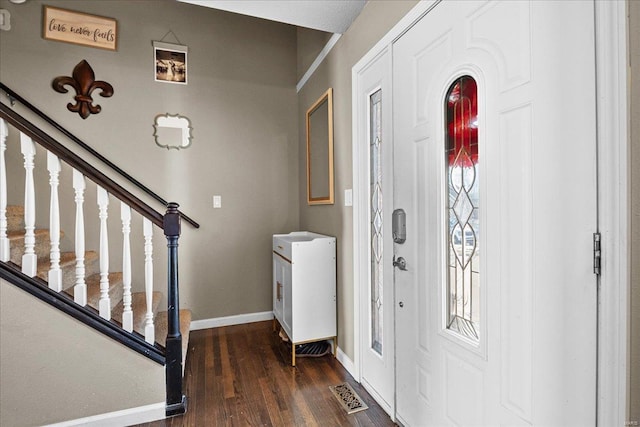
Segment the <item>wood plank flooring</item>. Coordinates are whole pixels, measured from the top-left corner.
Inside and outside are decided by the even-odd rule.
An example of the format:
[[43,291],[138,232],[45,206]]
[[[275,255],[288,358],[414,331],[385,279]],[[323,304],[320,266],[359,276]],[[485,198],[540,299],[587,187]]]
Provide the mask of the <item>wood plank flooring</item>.
[[[185,371],[185,392],[188,398],[188,412],[184,415],[141,425],[145,427],[205,426],[394,426],[393,422],[360,385],[356,383],[338,361],[331,356],[316,358],[298,358],[296,368],[290,367],[290,350],[272,330],[272,321],[267,321],[191,332]],[[348,416],[330,391],[328,386],[348,382],[370,408]]]

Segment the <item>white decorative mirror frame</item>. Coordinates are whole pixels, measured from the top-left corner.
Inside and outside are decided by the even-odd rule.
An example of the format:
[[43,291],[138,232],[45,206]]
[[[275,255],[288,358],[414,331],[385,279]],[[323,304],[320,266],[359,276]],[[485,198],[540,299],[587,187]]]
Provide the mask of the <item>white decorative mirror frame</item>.
[[154,122],[154,135],[155,143],[160,147],[170,149],[181,149],[188,148],[192,142],[192,137],[191,133],[192,129],[190,121],[187,117],[167,113],[156,116]]

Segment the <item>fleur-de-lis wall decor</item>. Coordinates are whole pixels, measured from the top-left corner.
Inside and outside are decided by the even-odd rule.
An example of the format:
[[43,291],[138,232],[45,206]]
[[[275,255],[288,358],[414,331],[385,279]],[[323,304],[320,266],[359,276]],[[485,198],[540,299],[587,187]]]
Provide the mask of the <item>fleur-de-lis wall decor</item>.
[[75,66],[71,77],[67,76],[60,76],[55,78],[52,83],[53,89],[60,93],[66,93],[69,91],[64,87],[68,85],[75,89],[76,93],[74,97],[76,103],[67,103],[67,110],[78,113],[84,120],[91,114],[98,114],[101,110],[101,105],[93,105],[92,92],[96,89],[100,89],[100,95],[103,97],[111,97],[114,92],[112,85],[104,81],[96,81],[94,71],[86,60],[84,59]]

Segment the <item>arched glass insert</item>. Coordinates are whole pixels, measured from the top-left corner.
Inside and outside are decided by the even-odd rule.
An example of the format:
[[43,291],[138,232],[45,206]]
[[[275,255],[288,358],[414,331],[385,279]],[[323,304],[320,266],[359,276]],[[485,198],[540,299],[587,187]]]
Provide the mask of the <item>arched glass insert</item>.
[[479,220],[479,169],[478,146],[477,83],[471,76],[463,76],[456,80],[448,90],[445,101],[446,115],[446,178],[448,192],[446,217],[448,225],[447,242],[447,328],[473,341],[479,341],[480,297],[479,241],[480,237]]

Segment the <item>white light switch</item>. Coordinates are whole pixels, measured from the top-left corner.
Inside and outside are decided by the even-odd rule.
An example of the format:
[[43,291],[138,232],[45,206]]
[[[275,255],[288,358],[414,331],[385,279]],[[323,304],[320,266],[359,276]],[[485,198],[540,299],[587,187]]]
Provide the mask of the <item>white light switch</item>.
[[213,198],[213,208],[221,208],[221,196],[219,195],[214,195]]
[[8,31],[11,29],[10,18],[10,14],[8,10],[4,9],[0,9],[0,30]]
[[344,193],[345,205],[346,206],[353,206],[353,198],[352,189],[346,189]]

